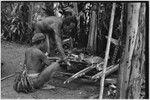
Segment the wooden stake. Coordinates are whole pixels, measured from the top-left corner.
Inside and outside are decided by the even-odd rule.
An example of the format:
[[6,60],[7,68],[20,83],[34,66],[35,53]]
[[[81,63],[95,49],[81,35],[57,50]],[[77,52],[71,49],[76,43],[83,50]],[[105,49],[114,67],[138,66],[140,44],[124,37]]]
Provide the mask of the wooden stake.
[[105,75],[106,69],[107,64],[109,55],[110,48],[110,44],[111,40],[113,27],[114,17],[115,13],[116,3],[113,3],[112,11],[111,16],[110,24],[109,28],[109,32],[107,44],[105,56],[103,69],[103,73],[100,84],[100,94],[99,98],[102,99],[104,86]]

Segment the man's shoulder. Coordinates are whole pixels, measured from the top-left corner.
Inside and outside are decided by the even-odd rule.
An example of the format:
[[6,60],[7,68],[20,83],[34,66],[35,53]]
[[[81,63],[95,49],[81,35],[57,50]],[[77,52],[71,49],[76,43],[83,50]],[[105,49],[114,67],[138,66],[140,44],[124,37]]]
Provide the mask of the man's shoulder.
[[30,53],[36,55],[41,55],[43,52],[40,50],[36,48],[30,47],[32,48],[28,48],[26,51],[26,53]]

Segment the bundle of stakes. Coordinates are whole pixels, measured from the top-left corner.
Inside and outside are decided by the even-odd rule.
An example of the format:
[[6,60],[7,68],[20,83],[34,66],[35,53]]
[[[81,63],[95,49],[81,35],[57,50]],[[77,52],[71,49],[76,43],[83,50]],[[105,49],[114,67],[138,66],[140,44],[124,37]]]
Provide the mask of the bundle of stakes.
[[[69,58],[73,58],[69,61],[72,63],[73,62],[77,64],[78,67],[78,63],[80,63],[85,64],[82,62],[86,62],[85,65],[86,63],[85,67],[86,66],[85,68],[81,70],[74,74],[64,73],[65,75],[70,76],[67,80],[64,81],[64,84],[69,83],[74,80],[78,78],[84,78],[89,80],[93,80],[93,81],[97,80],[102,77],[102,73],[104,62],[102,58],[97,56],[91,56],[85,57],[83,53],[80,53],[80,55],[70,54],[73,55]],[[107,76],[114,72],[118,69],[119,65],[120,64],[115,64],[117,65],[112,65],[107,67],[106,70],[106,76]],[[88,73],[92,70],[94,69],[98,70],[95,72],[97,72],[96,74],[92,76],[86,75],[86,73]],[[63,74],[62,72],[61,74]]]

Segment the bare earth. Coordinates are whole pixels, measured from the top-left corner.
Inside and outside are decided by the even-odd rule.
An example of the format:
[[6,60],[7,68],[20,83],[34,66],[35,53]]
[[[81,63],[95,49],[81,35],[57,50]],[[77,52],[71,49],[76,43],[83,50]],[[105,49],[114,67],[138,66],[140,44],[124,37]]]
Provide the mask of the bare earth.
[[[74,81],[69,84],[63,84],[63,81],[69,77],[62,77],[64,78],[59,77],[59,78],[56,77],[49,81],[49,84],[53,85],[57,88],[49,90],[39,90],[33,93],[26,94],[20,93],[19,94],[13,90],[13,82],[15,77],[12,77],[5,80],[1,81],[1,98],[14,98],[12,99],[20,98],[43,99],[53,98],[54,99],[79,99],[88,98],[93,95],[96,94],[98,94],[99,90],[99,86],[92,83],[82,82],[79,80]],[[15,72],[20,70],[19,64],[24,62],[24,53],[25,51],[29,46],[22,45],[14,43],[6,42],[7,41],[2,41],[1,44],[1,61],[5,64],[2,66],[1,75],[2,78]]]

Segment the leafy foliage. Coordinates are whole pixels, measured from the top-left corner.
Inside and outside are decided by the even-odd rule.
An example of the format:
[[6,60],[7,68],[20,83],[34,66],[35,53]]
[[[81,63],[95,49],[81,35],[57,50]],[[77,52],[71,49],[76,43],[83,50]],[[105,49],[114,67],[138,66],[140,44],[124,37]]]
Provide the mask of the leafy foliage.
[[[3,9],[2,12],[2,30],[3,38],[7,40],[14,41],[23,42],[21,43],[25,42],[29,43],[30,42],[31,26],[29,24],[28,19],[29,11],[29,7],[26,2],[20,3],[21,2],[15,3],[10,3],[2,2],[3,7],[1,8]],[[10,9],[9,11],[4,9]],[[13,8],[13,9],[11,8],[12,6]],[[9,3],[9,7],[8,5]]]
[[[54,8],[54,6],[55,2],[2,2],[2,32],[3,38],[7,40],[14,41],[30,43],[31,39],[33,35],[33,31],[32,29],[35,22],[40,19],[44,16],[51,16],[56,15],[54,11],[59,10],[58,12],[63,16],[61,17],[66,17],[71,13],[76,16],[76,18],[78,21],[77,29],[75,30],[73,38],[75,45],[74,46],[82,48],[86,48],[88,39],[88,35],[90,31],[90,24],[92,7],[94,5],[94,2],[77,2],[77,7],[78,11],[76,13],[74,10],[74,2],[56,2],[59,4],[57,8]],[[97,50],[96,54],[100,55],[105,53],[101,52],[105,50],[104,39],[106,34],[107,35],[109,27],[110,12],[111,6],[112,3],[101,2],[103,3],[95,3],[98,6],[95,10],[97,14],[97,18],[98,20],[97,24],[98,28],[97,30],[98,34],[97,39],[97,44],[99,44],[102,46],[97,45]],[[118,26],[118,21],[114,27],[115,27],[116,30]],[[117,34],[113,37],[116,37],[118,33],[116,32],[114,33]],[[119,17],[115,19],[117,20],[116,21],[120,18]],[[119,15],[119,16],[121,15],[117,14],[116,17]]]

